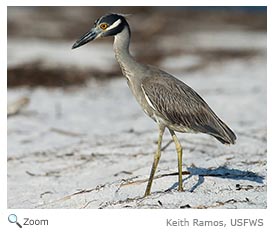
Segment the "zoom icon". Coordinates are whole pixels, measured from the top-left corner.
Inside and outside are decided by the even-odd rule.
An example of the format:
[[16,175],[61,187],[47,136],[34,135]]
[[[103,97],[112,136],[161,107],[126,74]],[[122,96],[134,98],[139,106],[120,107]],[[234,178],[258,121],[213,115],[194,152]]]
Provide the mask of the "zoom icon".
[[22,226],[17,220],[17,216],[14,214],[10,214],[8,217],[8,221],[11,223],[16,223],[18,227],[22,228]]

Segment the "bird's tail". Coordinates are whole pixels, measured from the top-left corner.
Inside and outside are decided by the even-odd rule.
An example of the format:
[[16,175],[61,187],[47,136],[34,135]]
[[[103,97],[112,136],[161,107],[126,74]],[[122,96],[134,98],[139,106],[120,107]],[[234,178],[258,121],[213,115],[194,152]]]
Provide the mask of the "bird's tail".
[[209,134],[213,136],[219,141],[224,144],[235,144],[236,136],[234,132],[221,120],[217,117],[217,123],[219,126],[219,128],[217,127],[211,131],[210,132]]

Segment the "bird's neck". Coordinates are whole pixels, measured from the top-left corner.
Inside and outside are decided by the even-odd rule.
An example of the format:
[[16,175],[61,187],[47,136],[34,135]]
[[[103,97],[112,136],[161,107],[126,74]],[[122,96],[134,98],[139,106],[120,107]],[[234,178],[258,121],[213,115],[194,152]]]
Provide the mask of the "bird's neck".
[[133,57],[131,55],[129,51],[130,37],[130,30],[128,26],[124,26],[126,27],[121,32],[114,36],[114,43],[113,47],[114,47],[115,56],[121,68],[123,73],[128,79],[131,77],[133,69],[137,64],[137,63]]

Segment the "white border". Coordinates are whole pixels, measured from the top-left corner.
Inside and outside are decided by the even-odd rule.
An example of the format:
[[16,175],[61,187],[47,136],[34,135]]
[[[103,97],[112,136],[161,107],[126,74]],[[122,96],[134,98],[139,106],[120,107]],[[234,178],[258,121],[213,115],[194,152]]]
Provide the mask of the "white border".
[[[105,5],[137,5],[159,5],[164,6],[168,5],[201,6],[210,6],[214,5],[221,6],[238,6],[242,5],[255,6],[268,6],[268,22],[272,21],[271,20],[271,4],[267,1],[239,1],[235,0],[223,1],[198,1],[194,0],[190,1],[146,1],[142,2],[122,1],[117,0],[113,1],[93,2],[89,0],[71,0],[67,1],[51,0],[10,0],[6,1],[2,0],[0,9],[1,25],[0,29],[1,35],[0,52],[1,50],[0,67],[0,108],[1,112],[0,127],[0,159],[1,171],[0,184],[3,186],[1,194],[0,205],[1,210],[0,215],[0,229],[5,230],[6,233],[14,233],[18,231],[28,233],[76,233],[84,231],[91,233],[169,233],[198,233],[202,232],[217,233],[229,233],[234,230],[237,233],[267,233],[271,226],[271,199],[271,186],[268,186],[268,209],[242,210],[227,210],[223,209],[215,210],[132,210],[41,210],[11,210],[6,208],[7,200],[7,166],[6,168],[7,130],[6,106],[7,100],[6,87],[7,41],[6,35],[7,23],[6,6],[60,6]],[[217,220],[222,219],[227,222],[230,218],[263,218],[265,221],[265,226],[261,228],[234,228],[230,227],[222,228],[205,227],[207,228],[166,227],[165,222],[166,218],[184,219],[185,217],[190,220],[194,218],[211,219]],[[20,217],[48,218],[50,223],[48,227],[32,227],[20,229],[15,225],[8,223],[7,218],[9,213],[15,213]],[[272,151],[271,125],[271,71],[270,73],[271,61],[270,56],[268,56],[268,91],[268,137],[268,174],[268,185],[271,184],[271,155],[269,155]],[[271,40],[270,24],[268,23],[268,38]],[[268,43],[268,52],[271,52],[271,47]]]

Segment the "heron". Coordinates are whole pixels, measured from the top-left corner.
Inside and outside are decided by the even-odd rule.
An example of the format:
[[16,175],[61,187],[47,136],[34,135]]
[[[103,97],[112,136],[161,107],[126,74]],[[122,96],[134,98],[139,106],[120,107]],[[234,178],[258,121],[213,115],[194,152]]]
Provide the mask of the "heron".
[[129,49],[131,36],[131,31],[125,15],[114,13],[109,13],[97,19],[94,23],[93,27],[73,44],[72,49],[77,48],[93,40],[100,38],[114,36],[113,48],[117,62],[119,63],[122,73],[126,77],[129,88],[144,112],[156,122],[159,130],[156,153],[154,154],[154,158],[145,192],[144,197],[150,195],[153,180],[161,155],[161,148],[163,136],[166,128],[170,133],[172,138],[177,152],[178,164],[178,191],[183,191],[182,174],[182,163],[183,149],[177,137],[175,132],[188,133],[204,133],[212,136],[224,144],[234,144],[236,139],[234,132],[221,120],[198,93],[186,84],[172,75],[156,67],[137,62],[131,54]]

